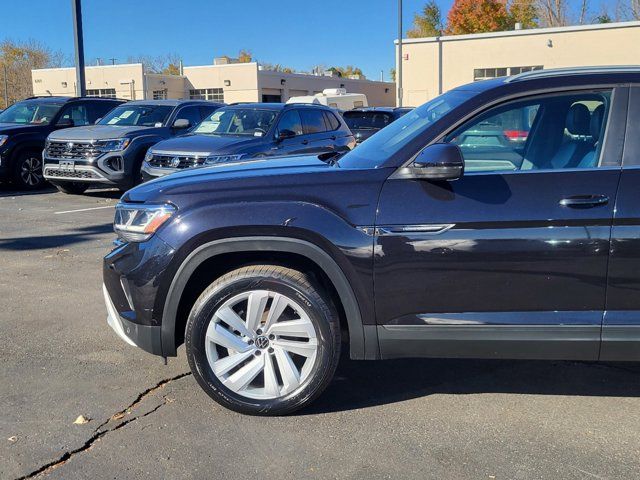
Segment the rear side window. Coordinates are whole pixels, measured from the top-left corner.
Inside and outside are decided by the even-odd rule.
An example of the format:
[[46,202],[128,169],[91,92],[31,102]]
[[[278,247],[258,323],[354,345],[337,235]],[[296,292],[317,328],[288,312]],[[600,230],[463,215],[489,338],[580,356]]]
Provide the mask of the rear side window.
[[296,110],[289,110],[284,113],[281,118],[278,125],[278,132],[289,131],[293,132],[296,135],[303,135],[303,129],[299,112]]
[[385,112],[367,111],[352,111],[348,112],[345,112],[343,117],[350,129],[381,129],[393,122],[393,116],[389,113]]
[[65,107],[59,120],[57,121],[66,120],[72,120],[74,125],[75,126],[84,126],[90,123],[86,105],[82,104],[72,104]]
[[319,109],[300,109],[300,114],[304,131],[305,134],[309,134],[325,132],[327,130],[324,119],[324,112]]
[[326,124],[328,128],[328,130],[332,131],[336,130],[341,127],[339,126],[341,125],[339,121],[333,113],[329,112],[325,112],[324,111]]

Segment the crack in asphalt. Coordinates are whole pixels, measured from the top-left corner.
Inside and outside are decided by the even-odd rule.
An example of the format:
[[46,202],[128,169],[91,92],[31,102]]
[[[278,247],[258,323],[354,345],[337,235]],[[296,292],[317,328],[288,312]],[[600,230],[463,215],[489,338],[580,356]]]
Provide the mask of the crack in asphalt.
[[[134,401],[125,408],[112,415],[98,426],[93,432],[92,436],[81,446],[73,450],[64,452],[60,457],[46,464],[23,476],[16,478],[16,480],[27,480],[46,474],[64,464],[75,456],[88,450],[100,439],[108,433],[116,431],[129,424],[154,413],[169,402],[168,398],[164,395],[161,403],[149,411],[141,415],[132,417],[118,423],[121,420],[128,415],[150,395],[163,388],[168,384],[174,381],[179,380],[192,374],[187,372],[163,380],[139,394]],[[105,428],[111,423],[116,423],[113,427]]]

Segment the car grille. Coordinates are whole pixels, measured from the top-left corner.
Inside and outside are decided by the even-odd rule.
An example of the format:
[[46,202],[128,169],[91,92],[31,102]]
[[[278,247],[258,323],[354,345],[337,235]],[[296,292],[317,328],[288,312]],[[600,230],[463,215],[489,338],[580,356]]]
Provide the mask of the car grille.
[[45,153],[48,158],[71,159],[84,159],[95,158],[101,153],[95,145],[89,142],[73,142],[51,141],[46,145]]
[[45,168],[45,176],[49,177],[66,178],[89,179],[98,179],[101,177],[93,172],[88,170],[66,171],[62,170]]
[[153,154],[152,158],[147,161],[149,165],[156,168],[164,168],[183,169],[197,167],[203,165],[206,157],[199,157],[195,155],[182,155],[160,154]]

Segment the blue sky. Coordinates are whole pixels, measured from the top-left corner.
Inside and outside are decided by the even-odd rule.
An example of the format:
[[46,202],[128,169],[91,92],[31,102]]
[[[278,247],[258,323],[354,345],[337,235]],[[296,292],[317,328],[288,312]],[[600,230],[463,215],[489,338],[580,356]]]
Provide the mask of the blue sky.
[[[314,65],[321,64],[326,66],[354,64],[361,67],[368,77],[378,79],[382,69],[387,80],[394,61],[393,43],[397,29],[397,4],[395,0],[324,0],[313,2],[301,0],[83,0],[83,11],[86,60],[115,57],[122,63],[128,56],[176,53],[182,57],[186,65],[210,64],[214,56],[235,55],[241,47],[247,49],[260,61],[283,64],[301,70],[308,70]],[[10,0],[11,6],[3,8],[0,30],[0,39],[9,38],[17,40],[36,39],[56,50],[61,50],[71,61],[73,53],[71,0]],[[404,0],[404,19],[408,29],[414,14],[424,5],[424,0]],[[445,16],[453,0],[438,0]]]

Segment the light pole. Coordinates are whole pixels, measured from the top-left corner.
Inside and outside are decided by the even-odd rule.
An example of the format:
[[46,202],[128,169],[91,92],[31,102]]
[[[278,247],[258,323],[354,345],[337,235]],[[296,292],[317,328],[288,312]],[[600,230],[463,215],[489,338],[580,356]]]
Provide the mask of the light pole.
[[397,77],[398,103],[398,107],[402,107],[403,103],[402,73],[402,65],[403,61],[402,52],[402,40],[403,36],[402,15],[402,0],[398,0],[398,54],[397,73]]
[[74,27],[75,62],[76,64],[76,87],[77,95],[82,97],[86,95],[85,72],[83,37],[82,24],[81,0],[71,0],[72,6],[72,12]]

